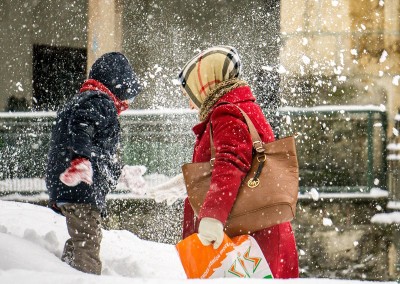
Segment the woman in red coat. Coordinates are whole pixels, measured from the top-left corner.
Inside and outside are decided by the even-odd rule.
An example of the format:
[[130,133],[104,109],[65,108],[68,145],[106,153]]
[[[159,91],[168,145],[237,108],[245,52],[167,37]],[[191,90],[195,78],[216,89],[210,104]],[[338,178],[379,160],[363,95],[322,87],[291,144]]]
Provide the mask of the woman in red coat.
[[[197,218],[186,198],[184,206],[183,238],[197,232],[201,241],[205,245],[213,245],[215,249],[221,244],[223,236],[223,228],[234,203],[240,185],[250,168],[252,159],[252,140],[244,118],[236,106],[240,107],[249,116],[256,128],[263,142],[267,143],[274,140],[274,134],[269,124],[266,120],[247,83],[239,78],[241,74],[241,65],[239,55],[234,48],[227,46],[216,46],[203,51],[188,62],[184,67],[179,77],[184,94],[190,98],[190,108],[199,110],[200,123],[194,126],[193,130],[196,136],[196,141],[193,156],[193,162],[203,162],[211,160],[210,141],[210,125],[212,125],[213,140],[216,152],[210,188]],[[250,234],[255,238],[263,252],[275,278],[298,278],[298,258],[295,240],[291,225],[288,221]]]

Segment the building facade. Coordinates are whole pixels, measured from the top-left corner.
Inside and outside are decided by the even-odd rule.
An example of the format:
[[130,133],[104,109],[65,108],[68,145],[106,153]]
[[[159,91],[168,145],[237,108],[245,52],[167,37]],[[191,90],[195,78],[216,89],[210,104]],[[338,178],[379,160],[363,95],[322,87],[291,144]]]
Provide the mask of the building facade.
[[400,2],[395,0],[298,0],[206,1],[90,0],[49,1],[39,0],[2,0],[0,4],[0,81],[2,88],[0,92],[0,111],[54,109],[68,97],[72,95],[85,77],[88,67],[102,53],[113,50],[123,51],[132,62],[145,87],[145,92],[134,104],[134,108],[148,108],[181,107],[185,105],[174,82],[180,67],[199,50],[217,44],[229,44],[237,47],[244,60],[244,76],[254,88],[260,102],[269,107],[270,93],[276,93],[279,86],[282,99],[274,103],[293,106],[338,105],[385,105],[391,122],[400,107]]
[[23,0],[3,0],[0,4],[0,82],[3,87],[0,93],[0,111],[31,110],[53,110],[74,93],[84,79],[90,65],[99,56],[105,52],[115,50],[122,51],[127,55],[142,81],[145,90],[132,107],[142,109],[186,106],[186,102],[181,95],[175,81],[182,65],[199,51],[212,45],[222,44],[235,46],[243,56],[245,76],[249,80],[254,81],[258,79],[264,65],[277,66],[279,54],[279,1],[272,0],[234,1],[190,1],[105,0],[71,0],[67,1]]
[[282,91],[290,105],[302,106],[332,104],[339,105],[382,105],[386,108],[391,126],[400,105],[400,2],[395,0],[283,0],[281,4],[281,26],[282,48],[280,54],[281,65],[285,68],[282,72]]

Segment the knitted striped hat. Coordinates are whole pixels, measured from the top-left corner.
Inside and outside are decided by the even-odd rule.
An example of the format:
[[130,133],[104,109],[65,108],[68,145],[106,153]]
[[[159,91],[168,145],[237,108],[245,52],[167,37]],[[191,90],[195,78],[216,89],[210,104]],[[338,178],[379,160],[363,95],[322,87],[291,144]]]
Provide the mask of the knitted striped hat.
[[189,96],[192,101],[200,108],[205,99],[213,88],[218,84],[226,80],[236,78],[241,75],[241,64],[239,56],[235,48],[228,46],[215,46],[201,52],[189,61],[184,67],[179,75],[179,80],[183,88]]

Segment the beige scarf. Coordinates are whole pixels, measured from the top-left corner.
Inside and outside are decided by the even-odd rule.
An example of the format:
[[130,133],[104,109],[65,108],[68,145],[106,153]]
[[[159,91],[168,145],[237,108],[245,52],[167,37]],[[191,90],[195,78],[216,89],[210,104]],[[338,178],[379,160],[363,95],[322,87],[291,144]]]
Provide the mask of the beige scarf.
[[227,46],[214,46],[198,54],[187,63],[186,64],[179,75],[179,79],[184,90],[196,106],[200,108],[202,105],[212,91],[219,93],[221,88],[218,84],[222,84],[223,88],[230,87],[224,82],[235,78],[239,78],[241,74],[241,64],[239,55],[234,47]]

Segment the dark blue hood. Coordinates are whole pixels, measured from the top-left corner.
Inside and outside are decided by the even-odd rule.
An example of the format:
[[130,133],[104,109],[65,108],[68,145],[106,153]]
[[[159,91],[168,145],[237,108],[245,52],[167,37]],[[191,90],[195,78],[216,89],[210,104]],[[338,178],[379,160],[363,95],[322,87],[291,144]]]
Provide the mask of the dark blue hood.
[[141,88],[137,78],[127,58],[122,53],[116,52],[111,52],[103,55],[95,61],[91,68],[89,75],[89,79],[94,79],[104,84],[119,100],[132,100],[139,93]]

